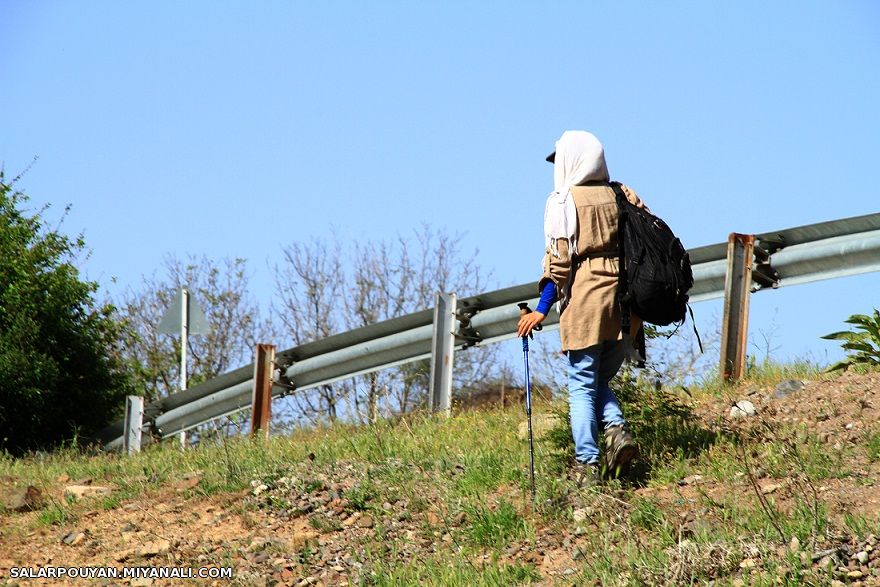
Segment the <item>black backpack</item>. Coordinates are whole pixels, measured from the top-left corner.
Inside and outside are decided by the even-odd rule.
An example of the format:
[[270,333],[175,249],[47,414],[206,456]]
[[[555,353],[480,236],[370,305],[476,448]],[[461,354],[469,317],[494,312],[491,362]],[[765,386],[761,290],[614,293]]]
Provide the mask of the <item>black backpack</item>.
[[630,203],[623,191],[619,182],[611,182],[619,208],[618,247],[620,273],[618,291],[618,299],[621,309],[622,331],[627,334],[630,329],[630,310],[644,321],[659,326],[664,326],[675,323],[680,326],[684,321],[689,308],[687,291],[693,286],[693,275],[688,254],[681,242],[662,219]]

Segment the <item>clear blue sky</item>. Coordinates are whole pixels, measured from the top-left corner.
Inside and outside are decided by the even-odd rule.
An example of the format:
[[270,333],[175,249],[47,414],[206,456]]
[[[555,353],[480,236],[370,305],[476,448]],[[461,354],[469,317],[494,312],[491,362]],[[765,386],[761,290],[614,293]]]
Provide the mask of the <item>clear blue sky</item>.
[[[246,257],[254,271],[254,293],[267,305],[273,294],[272,264],[280,261],[280,246],[339,233],[381,240],[424,220],[452,232],[464,231],[466,249],[480,248],[482,267],[493,270],[495,287],[533,281],[542,251],[542,212],[552,181],[552,167],[543,161],[559,134],[570,127],[591,130],[604,142],[611,175],[633,186],[691,248],[723,241],[731,231],[755,233],[879,211],[880,191],[875,183],[880,145],[880,4],[872,1],[706,2],[105,2],[0,0],[0,160],[11,177],[40,157],[20,185],[37,204],[52,203],[55,214],[73,204],[64,230],[84,233],[93,254],[83,268],[113,294],[159,269],[166,254]],[[838,346],[817,337],[840,327],[847,316],[880,305],[880,274],[873,274],[761,293],[752,299],[752,334],[771,330],[779,358],[809,355],[820,361],[839,356]],[[720,315],[719,302],[696,304],[700,325],[709,330]]]

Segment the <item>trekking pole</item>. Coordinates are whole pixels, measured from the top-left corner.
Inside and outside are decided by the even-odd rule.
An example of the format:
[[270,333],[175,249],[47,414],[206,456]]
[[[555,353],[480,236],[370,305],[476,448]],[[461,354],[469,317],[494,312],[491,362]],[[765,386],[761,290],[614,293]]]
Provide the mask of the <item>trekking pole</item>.
[[[530,482],[532,503],[535,504],[536,495],[534,469],[534,457],[533,434],[531,412],[531,395],[530,384],[529,361],[529,345],[528,340],[532,335],[530,332],[529,335],[522,337],[522,342],[524,359],[525,377],[526,403],[526,410],[528,425],[529,457],[530,471]],[[518,303],[521,316],[531,313],[527,303]],[[542,328],[539,323],[533,330],[538,331]]]

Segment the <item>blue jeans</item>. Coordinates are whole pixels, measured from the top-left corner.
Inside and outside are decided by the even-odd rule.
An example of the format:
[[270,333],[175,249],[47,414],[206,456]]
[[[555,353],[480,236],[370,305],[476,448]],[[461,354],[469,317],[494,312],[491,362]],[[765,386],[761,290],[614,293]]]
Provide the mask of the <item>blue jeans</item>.
[[623,340],[604,342],[584,349],[568,351],[569,401],[571,425],[577,461],[584,463],[599,463],[599,420],[603,422],[605,427],[623,425],[625,421],[618,400],[609,386],[609,382],[618,371],[624,360]]

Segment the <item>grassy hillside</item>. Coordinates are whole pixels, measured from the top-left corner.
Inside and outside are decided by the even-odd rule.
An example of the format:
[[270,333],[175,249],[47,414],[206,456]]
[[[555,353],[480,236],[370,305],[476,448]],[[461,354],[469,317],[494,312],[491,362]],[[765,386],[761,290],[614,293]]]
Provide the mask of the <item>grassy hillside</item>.
[[[73,451],[26,459],[0,458],[0,482],[8,509],[16,492],[30,485],[40,491],[30,511],[0,513],[0,585],[39,583],[9,578],[12,567],[48,565],[177,566],[232,566],[234,580],[107,580],[106,585],[316,585],[781,585],[880,585],[880,489],[877,484],[880,471],[880,373],[828,376],[802,370],[765,370],[732,389],[714,384],[687,391],[663,390],[628,378],[621,383],[627,413],[643,449],[643,458],[624,479],[593,489],[580,489],[567,475],[569,448],[563,403],[535,406],[537,501],[530,502],[527,443],[520,432],[525,420],[522,407],[459,412],[449,420],[423,414],[360,428],[340,426],[271,439],[268,443],[239,439],[182,452],[170,444],[153,447],[134,457],[81,454]],[[753,417],[731,418],[731,404],[748,399],[758,411]],[[63,497],[70,484],[109,488],[81,498]],[[39,584],[102,584],[100,580],[67,580]]]

